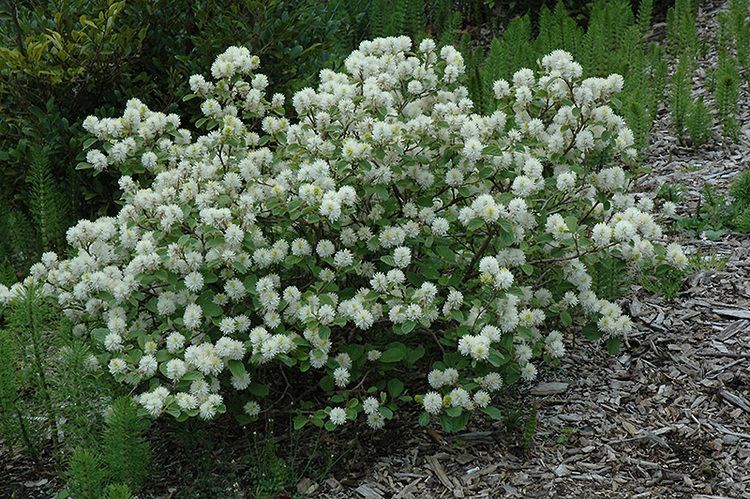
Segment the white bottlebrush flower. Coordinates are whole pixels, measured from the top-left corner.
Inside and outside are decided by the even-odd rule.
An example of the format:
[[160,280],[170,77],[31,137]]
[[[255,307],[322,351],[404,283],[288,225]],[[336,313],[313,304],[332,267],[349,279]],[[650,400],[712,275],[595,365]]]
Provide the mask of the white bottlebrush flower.
[[347,416],[345,410],[341,408],[336,407],[336,408],[331,409],[329,416],[330,421],[337,426],[343,425],[347,421]]
[[490,404],[491,400],[489,393],[483,390],[479,390],[474,394],[473,399],[474,403],[479,407],[483,408],[488,406]]
[[375,413],[378,409],[380,405],[378,401],[373,397],[369,397],[363,401],[363,411],[369,415]]
[[183,317],[183,321],[186,327],[193,330],[198,328],[201,322],[202,316],[202,310],[200,306],[196,304],[191,304],[186,307]]
[[393,256],[394,262],[396,266],[403,269],[408,266],[411,262],[411,250],[406,247],[397,247],[394,251]]
[[259,404],[255,401],[248,401],[243,407],[244,412],[251,417],[257,417],[260,413],[261,408]]
[[186,374],[188,367],[186,363],[180,359],[172,359],[167,362],[166,367],[166,376],[170,379],[175,381],[179,380],[182,376]]
[[441,412],[443,403],[443,398],[439,393],[435,392],[429,392],[424,395],[423,400],[423,406],[426,412],[433,415],[437,415]]
[[676,211],[677,207],[675,203],[667,201],[662,206],[662,211],[664,215],[670,218],[675,216]]
[[167,350],[171,353],[175,353],[182,348],[185,342],[185,337],[181,334],[177,332],[172,332],[167,336],[166,343]]
[[334,370],[334,380],[336,385],[340,388],[344,388],[348,383],[350,379],[350,374],[348,370],[344,367],[340,367]]

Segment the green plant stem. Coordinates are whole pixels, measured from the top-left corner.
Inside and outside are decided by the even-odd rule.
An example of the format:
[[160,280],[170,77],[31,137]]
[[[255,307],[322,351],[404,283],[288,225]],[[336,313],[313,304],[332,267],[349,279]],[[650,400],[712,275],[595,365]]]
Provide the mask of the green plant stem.
[[33,287],[28,291],[27,302],[27,315],[30,327],[32,345],[36,370],[40,380],[42,395],[44,401],[53,447],[57,450],[58,444],[56,419],[53,411],[46,374],[42,362],[42,354],[38,335],[39,335],[33,309],[34,293]]
[[32,443],[27,430],[25,422],[21,413],[17,406],[15,406],[14,411],[18,420],[19,426],[21,431],[22,437],[31,455],[32,459],[35,463],[39,461],[39,455],[35,447]]

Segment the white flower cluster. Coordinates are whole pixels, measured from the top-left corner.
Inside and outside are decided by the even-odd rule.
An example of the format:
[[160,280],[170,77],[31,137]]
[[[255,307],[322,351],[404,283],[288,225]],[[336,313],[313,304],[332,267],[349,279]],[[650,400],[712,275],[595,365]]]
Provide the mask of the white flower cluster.
[[[49,253],[33,268],[28,283],[39,283],[98,348],[101,361],[116,379],[136,387],[138,403],[151,415],[211,418],[225,410],[225,399],[239,399],[245,418],[256,418],[263,409],[262,397],[279,386],[278,368],[303,372],[348,404],[311,417],[318,424],[342,425],[363,413],[371,427],[380,429],[398,406],[403,387],[393,383],[376,397],[377,376],[405,366],[427,372],[432,391],[417,397],[428,415],[489,408],[493,394],[507,384],[536,377],[536,360],[561,358],[565,353],[564,338],[593,323],[604,338],[627,334],[632,324],[616,304],[597,298],[588,272],[589,258],[604,253],[636,265],[658,261],[681,267],[687,260],[678,245],[665,246],[649,200],[628,193],[629,180],[619,163],[634,156],[632,133],[607,104],[624,84],[618,75],[581,80],[582,69],[566,52],[556,51],[541,60],[541,73],[521,68],[511,80],[494,84],[499,109],[488,116],[475,113],[466,88],[459,84],[465,67],[460,52],[425,39],[414,52],[408,37],[366,41],[345,60],[346,72],[321,71],[319,87],[302,89],[291,99],[298,119],[284,118],[282,96],[267,97],[267,78],[255,73],[259,61],[244,48],[230,47],[211,67],[213,82],[197,75],[190,78],[191,91],[202,101],[204,136],[193,137],[176,116],[152,112],[138,100],[130,100],[122,118],[88,118],[84,125],[101,143],[100,149],[88,151],[87,161],[96,171],[115,167],[121,171],[122,207],[117,216],[81,221],[66,234],[74,255],[64,261]],[[451,343],[456,348],[435,371],[423,361]],[[0,301],[10,301],[19,288],[1,289]]]

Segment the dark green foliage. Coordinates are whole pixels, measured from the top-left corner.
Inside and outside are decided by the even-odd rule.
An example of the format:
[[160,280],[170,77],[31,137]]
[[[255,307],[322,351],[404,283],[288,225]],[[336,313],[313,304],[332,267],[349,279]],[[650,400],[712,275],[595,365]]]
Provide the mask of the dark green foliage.
[[657,198],[677,204],[681,203],[684,198],[685,192],[685,188],[681,184],[669,182],[665,182],[660,185],[657,191],[656,196]]
[[64,216],[69,211],[66,207],[61,191],[55,181],[49,161],[49,153],[42,147],[34,147],[31,152],[29,172],[26,177],[29,188],[27,196],[29,210],[34,220],[36,228],[40,238],[41,246],[46,249],[55,250],[63,248],[65,231],[67,225]]
[[678,137],[682,137],[685,132],[686,122],[689,114],[692,101],[691,95],[692,87],[692,77],[694,69],[693,59],[689,56],[682,56],[679,61],[671,82],[670,89],[670,99],[669,103],[670,111],[670,116],[675,132]]
[[693,0],[676,0],[674,6],[669,9],[667,16],[667,28],[668,46],[671,53],[675,56],[679,56],[688,55],[692,57],[696,56],[700,47],[700,42],[696,30],[696,24],[697,2]]
[[23,445],[28,453],[35,459],[38,457],[38,445],[32,438],[29,427],[30,423],[24,413],[25,409],[19,390],[21,383],[18,362],[18,353],[15,342],[8,331],[0,331],[0,435],[10,447],[19,444]]
[[604,299],[611,300],[615,300],[620,298],[626,294],[629,288],[631,281],[627,266],[622,260],[609,255],[604,254],[593,259],[588,265],[592,279],[592,287],[598,296]]
[[638,7],[638,13],[637,18],[638,30],[642,36],[646,34],[651,28],[651,25],[653,13],[653,0],[641,0]]
[[746,207],[743,211],[739,211],[732,221],[733,226],[735,230],[739,232],[746,233],[750,232],[750,207]]
[[470,97],[474,103],[476,109],[487,109],[492,101],[487,101],[487,96],[484,91],[481,69],[484,58],[484,54],[482,49],[472,44],[469,36],[463,36],[458,44],[457,49],[461,51],[463,55],[466,69],[466,74],[465,83],[469,92]]
[[129,397],[115,402],[105,427],[101,415],[110,398],[120,390],[100,377],[103,371],[85,342],[74,337],[69,323],[61,318],[56,305],[45,300],[32,285],[15,303],[3,311],[4,329],[0,330],[0,439],[12,446],[19,446],[35,459],[44,448],[49,448],[59,461],[67,463],[70,491],[73,497],[100,498],[104,484],[118,482],[136,489],[145,480],[148,463],[148,447],[143,439],[144,423],[137,415],[132,401]]
[[51,379],[53,403],[58,409],[59,416],[64,420],[65,446],[68,448],[81,445],[90,447],[95,445],[98,431],[101,425],[101,410],[115,391],[115,387],[109,383],[109,378],[103,375],[98,362],[85,342],[73,337],[67,330],[60,330],[58,334],[56,355],[50,357],[50,361],[53,362]]
[[524,451],[529,452],[532,446],[536,434],[538,419],[538,411],[536,407],[532,405],[532,407],[526,420],[523,427],[522,444]]
[[96,452],[88,448],[82,447],[78,447],[73,452],[68,462],[68,468],[67,475],[69,487],[69,492],[74,499],[97,499],[101,497],[105,478],[104,471],[100,458]]
[[720,193],[713,187],[705,183],[702,189],[700,202],[694,213],[689,216],[678,219],[677,226],[682,229],[692,232],[696,234],[701,234],[711,240],[717,240],[726,230],[733,216],[733,210],[731,205],[727,203],[725,196]]
[[6,438],[17,443],[23,443],[31,454],[35,455],[45,444],[45,439],[50,438],[53,446],[57,446],[58,429],[56,413],[51,394],[49,352],[55,330],[59,323],[52,308],[32,285],[17,301],[15,305],[4,311],[5,327],[0,333],[3,337],[3,355],[13,355],[13,359],[6,359],[9,364],[3,366],[10,383],[2,388],[8,392],[2,396],[9,402],[14,390],[17,395],[14,402],[9,405],[17,424],[16,429],[20,433],[13,433],[13,427],[0,426],[0,438]]
[[533,49],[533,42],[530,16],[527,15],[513,19],[507,26],[501,38],[493,38],[483,66],[480,70],[484,99],[488,104],[494,102],[493,82],[499,79],[510,79],[515,71],[524,67],[530,67],[534,64],[535,56]]
[[719,35],[717,38],[718,50],[720,54],[732,54],[736,57],[738,68],[747,78],[750,67],[750,17],[748,12],[749,4],[748,0],[731,0],[729,3],[729,10],[719,13]]
[[123,484],[110,484],[105,490],[104,499],[131,499],[132,495],[130,489],[127,485]]
[[717,49],[719,53],[727,54],[733,50],[734,42],[734,35],[732,23],[732,17],[729,11],[725,11],[718,13],[717,17],[719,22],[719,31],[716,40]]
[[701,190],[701,201],[698,209],[698,213],[700,217],[709,228],[718,229],[723,228],[727,219],[731,216],[730,207],[727,203],[724,195],[718,192],[716,188],[706,183]]
[[[454,27],[450,25],[454,17],[455,19],[453,4],[451,0],[425,0],[426,10],[426,18],[428,31],[432,36],[448,31]],[[460,13],[456,13],[459,19],[461,18]]]
[[730,188],[730,193],[734,201],[734,205],[738,210],[743,211],[747,208],[750,208],[750,170],[743,170],[733,182]]
[[539,15],[539,23],[538,34],[536,42],[536,51],[542,54],[546,54],[556,49],[562,49],[574,54],[578,54],[582,44],[583,32],[574,19],[569,16],[562,1],[558,1],[554,10],[550,10],[547,6],[543,6]]
[[701,192],[701,201],[696,211],[690,216],[678,220],[678,226],[686,230],[701,233],[710,239],[716,239],[728,230],[734,230],[745,233],[750,231],[750,170],[744,170],[737,177],[730,186],[729,192],[731,199],[723,195],[710,185],[705,184]]
[[440,45],[444,45],[457,44],[461,37],[460,31],[463,21],[460,12],[453,12],[447,19],[443,27],[442,31],[440,31],[438,40]]
[[143,435],[149,423],[137,414],[137,409],[130,397],[123,397],[114,401],[108,410],[105,427],[101,433],[92,430],[93,442],[88,446],[77,446],[67,461],[68,468],[67,475],[69,488],[74,498],[100,498],[106,486],[104,497],[119,498],[131,498],[131,490],[136,490],[142,486],[147,478],[150,462],[150,448]]
[[130,397],[123,397],[114,401],[106,420],[106,427],[103,433],[101,444],[103,460],[107,469],[107,478],[112,482],[125,484],[137,490],[146,481],[150,460],[150,448],[143,435],[148,426],[148,421],[139,416],[135,405]]
[[685,124],[687,132],[691,139],[693,147],[697,147],[706,143],[712,137],[712,119],[709,111],[702,98],[700,99],[691,106]]
[[279,456],[272,431],[270,434],[261,439],[254,435],[252,463],[253,461],[253,482],[255,483],[254,490],[256,497],[271,497],[277,495],[282,492],[294,481],[296,471]]
[[[449,39],[452,43],[461,27],[465,15],[471,16],[471,9],[456,9],[450,0],[370,0],[367,11],[369,23],[364,34],[364,38],[407,35],[416,41],[428,35],[445,43]],[[461,2],[462,7],[471,2]]]
[[486,110],[491,111],[495,108],[494,104],[495,100],[493,88],[493,83],[505,74],[503,66],[505,62],[504,51],[504,46],[501,39],[493,37],[487,56],[480,70],[480,75],[482,91],[482,97]]
[[722,128],[722,136],[726,139],[734,141],[738,140],[740,131],[739,124],[736,117],[738,109],[740,78],[736,59],[728,54],[720,54],[715,76],[716,80],[715,85],[715,100],[718,118]]
[[652,44],[649,46],[647,68],[645,82],[641,83],[645,86],[650,86],[654,90],[648,94],[650,98],[649,105],[649,110],[653,121],[656,118],[658,107],[664,94],[667,80],[668,70],[668,66],[663,49],[658,44]]
[[613,72],[618,72],[629,82],[627,67],[628,60],[637,47],[641,56],[643,55],[643,48],[639,34],[634,37],[625,38],[626,31],[632,27],[637,34],[638,30],[629,2],[617,0],[601,0],[593,4],[588,30],[584,38],[585,50],[582,57],[578,56],[579,61],[583,66],[588,75],[605,76]]
[[654,294],[658,294],[669,300],[674,300],[677,296],[687,275],[686,271],[675,268],[669,265],[659,265],[655,267],[649,266],[641,269],[640,274],[639,284],[650,293]]
[[3,236],[0,240],[0,260],[7,269],[6,273],[11,275],[5,277],[4,284],[9,285],[18,281],[20,277],[26,274],[31,264],[37,259],[41,252],[39,245],[39,239],[32,223],[24,212],[19,209],[9,207],[5,199],[0,198],[0,232]]

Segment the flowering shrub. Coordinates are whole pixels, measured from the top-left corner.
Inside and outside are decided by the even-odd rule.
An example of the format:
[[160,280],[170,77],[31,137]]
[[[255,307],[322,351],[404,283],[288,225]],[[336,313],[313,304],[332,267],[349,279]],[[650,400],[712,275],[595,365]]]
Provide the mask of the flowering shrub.
[[[80,222],[66,234],[74,255],[65,261],[47,252],[26,283],[42,283],[46,294],[55,297],[80,334],[91,338],[101,353],[99,359],[117,380],[132,386],[143,410],[154,416],[214,418],[229,406],[242,422],[254,419],[286,395],[319,385],[328,401],[300,402],[295,427],[311,422],[331,429],[361,416],[378,429],[403,405],[418,407],[422,425],[437,416],[448,431],[463,428],[472,410],[500,417],[492,402],[504,385],[534,380],[540,360],[553,362],[565,354],[565,338],[581,333],[614,349],[632,326],[617,304],[596,297],[586,268],[602,257],[623,259],[632,265],[687,265],[680,246],[663,244],[650,199],[628,193],[630,181],[624,167],[634,155],[632,133],[608,105],[624,83],[619,75],[581,80],[581,67],[563,50],[542,58],[540,72],[520,69],[510,82],[496,81],[497,110],[489,116],[475,115],[461,81],[464,65],[460,52],[425,39],[413,53],[408,37],[367,40],[345,61],[346,73],[321,70],[318,89],[305,88],[292,97],[297,120],[283,118],[283,95],[266,96],[267,78],[255,72],[260,62],[244,48],[231,47],[212,65],[212,80],[193,75],[190,98],[202,98],[204,136],[192,137],[176,116],[154,112],[132,99],[120,119],[87,118],[85,126],[103,146],[89,151],[82,168],[121,170],[122,208],[116,217]],[[2,289],[3,300],[11,300],[16,291]]]

